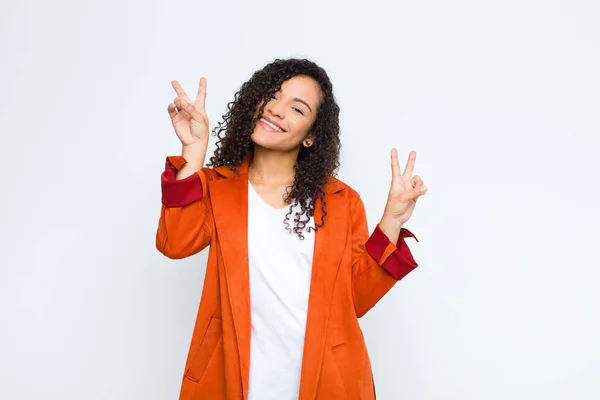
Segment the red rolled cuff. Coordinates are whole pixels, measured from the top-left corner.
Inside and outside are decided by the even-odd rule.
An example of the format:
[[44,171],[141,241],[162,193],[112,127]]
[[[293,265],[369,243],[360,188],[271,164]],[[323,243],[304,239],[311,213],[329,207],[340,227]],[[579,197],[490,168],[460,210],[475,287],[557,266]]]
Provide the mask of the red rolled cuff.
[[397,280],[401,279],[418,266],[408,246],[405,242],[404,238],[411,237],[418,241],[415,235],[407,229],[402,228],[396,245],[396,249],[386,258],[381,262],[386,250],[391,243],[389,239],[377,224],[374,231],[365,244],[366,250],[391,276]]
[[162,203],[168,207],[182,207],[202,199],[203,195],[202,184],[200,178],[196,173],[184,179],[176,180],[176,174],[178,169],[185,165],[185,160],[179,160],[179,158],[169,157],[167,160],[166,167],[161,176]]

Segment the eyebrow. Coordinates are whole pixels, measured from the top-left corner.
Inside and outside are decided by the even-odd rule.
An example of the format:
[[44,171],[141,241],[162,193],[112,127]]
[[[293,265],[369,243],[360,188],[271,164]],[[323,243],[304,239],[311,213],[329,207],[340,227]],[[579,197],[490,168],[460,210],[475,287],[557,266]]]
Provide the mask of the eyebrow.
[[294,98],[293,101],[299,102],[305,105],[306,105],[311,112],[312,114],[312,109],[309,104],[305,101],[299,98]]

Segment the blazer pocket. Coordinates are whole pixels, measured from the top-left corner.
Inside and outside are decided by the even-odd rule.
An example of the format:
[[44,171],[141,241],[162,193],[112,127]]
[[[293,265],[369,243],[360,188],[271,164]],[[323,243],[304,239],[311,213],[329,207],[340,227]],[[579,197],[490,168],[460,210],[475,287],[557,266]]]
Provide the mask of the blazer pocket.
[[352,381],[353,377],[349,376],[348,371],[350,361],[348,355],[348,349],[346,343],[341,343],[336,345],[331,348],[337,368],[340,377],[344,385],[346,394],[350,400],[350,398],[356,398],[351,396],[356,392],[352,388],[356,385]]
[[208,365],[214,355],[216,347],[222,336],[222,322],[221,317],[212,316],[210,320],[206,331],[197,351],[188,368],[185,374],[185,376],[194,381],[199,382],[206,371]]

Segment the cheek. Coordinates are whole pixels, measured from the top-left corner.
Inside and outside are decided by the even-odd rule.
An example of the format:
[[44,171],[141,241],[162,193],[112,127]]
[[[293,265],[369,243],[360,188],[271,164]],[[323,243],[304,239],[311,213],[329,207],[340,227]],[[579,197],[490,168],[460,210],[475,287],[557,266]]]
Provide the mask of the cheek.
[[298,118],[293,121],[290,121],[289,126],[289,132],[293,134],[293,136],[299,138],[299,141],[303,139],[309,131],[313,123],[307,119],[303,117],[302,118]]

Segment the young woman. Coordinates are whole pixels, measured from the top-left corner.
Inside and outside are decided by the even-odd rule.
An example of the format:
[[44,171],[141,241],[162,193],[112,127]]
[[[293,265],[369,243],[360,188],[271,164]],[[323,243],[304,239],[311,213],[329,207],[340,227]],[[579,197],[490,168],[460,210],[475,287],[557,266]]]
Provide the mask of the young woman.
[[392,182],[383,216],[369,237],[364,206],[357,192],[336,178],[340,146],[339,112],[328,76],[324,70],[307,59],[276,60],[253,74],[249,81],[243,84],[215,131],[219,141],[208,166],[204,167],[209,135],[208,119],[205,110],[206,80],[201,78],[196,100],[190,100],[177,81],[171,82],[178,96],[167,108],[175,131],[182,144],[182,156],[168,157],[162,179],[162,208],[155,245],[166,256],[175,259],[191,256],[210,246],[202,296],[185,369],[180,399],[241,400],[375,399],[371,367],[358,319],[376,304],[394,284],[417,266],[403,238],[414,235],[402,227],[412,215],[417,199],[427,191],[420,177],[412,175],[416,154],[411,151],[404,172],[400,170],[396,149],[391,152]]

